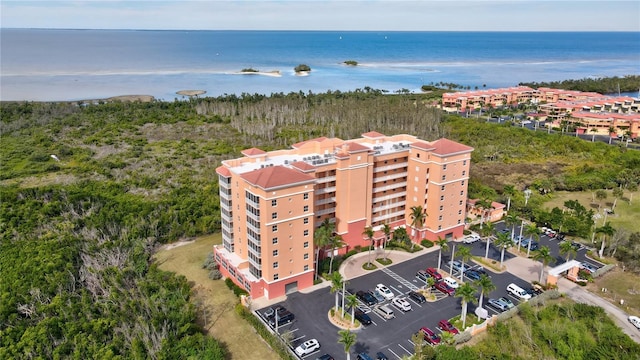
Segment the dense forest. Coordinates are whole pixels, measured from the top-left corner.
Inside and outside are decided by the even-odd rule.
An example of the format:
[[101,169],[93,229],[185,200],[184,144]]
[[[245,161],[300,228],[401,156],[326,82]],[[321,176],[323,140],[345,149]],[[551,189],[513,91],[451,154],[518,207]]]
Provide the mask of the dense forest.
[[222,160],[240,156],[240,151],[253,146],[268,150],[290,146],[295,142],[319,136],[353,138],[371,130],[387,134],[408,133],[431,141],[444,136],[474,147],[470,196],[501,198],[507,185],[528,186],[573,190],[608,188],[618,185],[635,186],[640,182],[640,152],[601,143],[593,143],[557,134],[536,133],[506,124],[495,124],[443,114],[421,95],[382,95],[379,91],[368,89],[346,93],[249,95],[194,99],[187,101],[136,103],[107,102],[93,103],[3,103],[0,111],[2,143],[0,158],[0,358],[103,358],[128,359],[225,358],[225,345],[205,336],[197,323],[189,285],[183,277],[160,271],[149,259],[159,244],[220,230],[216,168]]
[[609,94],[616,95],[620,92],[640,92],[640,75],[629,75],[621,77],[593,78],[586,78],[578,80],[568,80],[549,82],[523,82],[518,85],[528,86],[533,88],[546,87],[570,90],[575,90],[587,92],[596,92],[602,94]]

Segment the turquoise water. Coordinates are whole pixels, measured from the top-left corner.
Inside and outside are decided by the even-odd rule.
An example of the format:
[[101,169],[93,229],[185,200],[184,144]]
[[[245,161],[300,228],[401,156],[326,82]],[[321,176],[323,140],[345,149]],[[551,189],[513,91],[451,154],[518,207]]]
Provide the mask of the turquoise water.
[[[422,85],[441,82],[461,84],[472,88],[514,86],[520,82],[543,81],[640,74],[640,33],[618,32],[613,33],[452,32],[224,31],[52,30],[19,29],[1,29],[1,57],[0,100],[76,100],[130,94],[148,94],[164,100],[179,98],[175,91],[187,89],[201,89],[213,96],[228,94],[255,93],[345,91],[368,87],[393,92],[403,89],[417,92]],[[264,71],[280,70],[280,76],[244,75],[235,74],[244,67]],[[310,76],[295,76],[293,68],[299,64],[308,64],[312,69]],[[352,68],[341,63],[353,59],[360,64]]]

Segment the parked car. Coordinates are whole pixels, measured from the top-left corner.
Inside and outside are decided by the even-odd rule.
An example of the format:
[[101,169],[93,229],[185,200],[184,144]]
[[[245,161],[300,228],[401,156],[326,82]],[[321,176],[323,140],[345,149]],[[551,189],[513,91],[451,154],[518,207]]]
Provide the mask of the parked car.
[[450,287],[454,289],[456,289],[460,286],[458,282],[454,279],[451,277],[447,277],[443,279],[443,282]]
[[368,354],[363,352],[364,353],[359,353],[356,358],[356,360],[373,360]]
[[411,306],[410,302],[405,299],[406,298],[397,297],[392,300],[392,304],[397,308],[405,312],[411,311]]
[[544,291],[543,287],[537,284],[533,284],[527,291],[532,297],[535,296],[542,294]]
[[441,292],[450,296],[456,295],[455,294],[455,289],[451,288],[450,286],[443,282],[439,282],[434,285],[434,287],[435,289]]
[[268,320],[273,317],[276,312],[280,313],[286,311],[286,308],[280,305],[276,305],[278,306],[267,308],[269,309],[265,310],[263,314],[266,319]]
[[323,354],[323,355],[315,359],[318,360],[335,360],[331,355],[327,354]]
[[296,346],[295,353],[299,356],[303,356],[308,355],[319,349],[320,349],[320,345],[318,341],[315,339],[311,339],[304,342],[297,347]]
[[487,302],[489,306],[493,306],[492,307],[497,309],[503,311],[507,310],[508,308],[507,304],[503,302],[498,300],[499,299],[490,298]]
[[368,292],[362,291],[358,291],[355,296],[365,304],[371,306],[376,304],[377,302],[376,298],[370,293]]
[[462,267],[462,263],[460,261],[454,260],[452,261],[450,261],[449,264],[452,268],[453,270],[457,271],[461,271]]
[[441,341],[440,337],[435,334],[432,330],[426,327],[421,327],[420,331],[423,335],[425,340],[430,344],[435,345],[439,344]]
[[375,312],[384,319],[389,320],[395,317],[395,315],[392,309],[387,305],[383,305],[381,306],[377,306],[373,308],[374,313]]
[[637,328],[640,329],[640,318],[636,316],[629,316],[627,320]]
[[531,295],[524,290],[524,289],[513,283],[511,283],[506,287],[507,293],[508,293],[520,300],[526,301],[530,299]]
[[436,281],[440,281],[442,280],[442,276],[437,270],[437,269],[430,267],[431,268],[427,268],[425,271],[429,276],[433,277]]
[[510,233],[510,229],[506,228],[504,228],[498,231],[501,233],[507,234]]
[[426,282],[427,278],[430,277],[425,271],[421,270],[420,270],[416,273],[415,277],[424,282]]
[[376,355],[376,360],[389,360],[389,358],[382,352],[377,352]]
[[464,275],[468,278],[473,281],[478,280],[480,279],[481,275],[477,270],[473,269],[468,269],[470,270],[465,270],[465,271]]
[[465,236],[462,241],[463,243],[468,244],[474,243],[480,240],[481,239],[479,235],[475,234],[472,234]]
[[290,312],[287,310],[281,312],[279,311],[273,316],[268,320],[270,325],[273,327],[277,326],[275,325],[281,326],[285,324],[292,322],[295,318],[294,314]]
[[373,322],[372,321],[368,314],[367,314],[357,307],[354,311],[354,316],[361,324],[365,325],[369,325]]
[[426,298],[421,293],[413,291],[411,291],[408,295],[408,297],[417,303],[421,304],[422,303],[426,302]]
[[497,300],[500,301],[506,304],[507,308],[510,309],[514,307],[515,306],[512,301],[505,297],[502,297]]
[[459,333],[458,329],[453,326],[448,320],[443,319],[438,322],[438,329],[442,330],[440,331],[445,331],[455,335]]
[[598,269],[597,267],[591,264],[586,262],[582,262],[580,265],[580,269],[587,271],[592,274]]
[[383,284],[377,284],[375,290],[382,295],[388,300],[389,300],[393,299],[394,295],[392,291],[386,286]]
[[375,298],[378,303],[381,303],[386,301],[386,298],[381,294],[377,291],[376,290],[372,290],[368,292]]
[[525,236],[519,235],[515,237],[514,241],[516,245],[518,244],[522,245],[522,241],[526,238],[523,237]]

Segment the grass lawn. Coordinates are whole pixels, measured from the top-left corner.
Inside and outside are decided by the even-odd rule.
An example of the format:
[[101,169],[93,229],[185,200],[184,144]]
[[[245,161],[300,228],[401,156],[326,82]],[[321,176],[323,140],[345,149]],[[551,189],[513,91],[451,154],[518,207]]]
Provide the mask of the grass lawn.
[[[599,278],[595,279],[595,282],[587,285],[588,290],[601,297],[610,301],[610,302],[626,312],[633,315],[640,316],[640,276],[634,274],[630,272],[623,272],[620,268],[615,268]],[[624,300],[624,304],[620,304],[620,300]],[[606,292],[601,291],[606,287]]]
[[234,311],[234,307],[239,301],[231,291],[226,286],[222,280],[215,281],[208,278],[208,271],[201,267],[208,253],[212,251],[212,245],[221,243],[221,234],[214,234],[198,238],[193,242],[174,247],[170,246],[165,247],[155,255],[155,259],[162,270],[169,271],[185,276],[191,283],[195,294],[194,301],[204,304],[206,311],[206,327],[204,318],[205,310],[200,314],[202,326],[207,329],[209,334],[225,344],[233,359],[279,359],[275,352],[271,350],[256,332],[252,326],[247,323]]
[[[557,207],[562,209],[565,201],[572,200],[576,200],[588,209],[592,209],[600,214],[600,219],[596,220],[596,226],[603,226],[604,217],[603,208],[611,208],[615,199],[611,190],[607,190],[607,198],[603,200],[599,200],[594,196],[595,192],[585,191],[587,192],[567,192],[563,191],[551,193],[552,199],[545,203],[545,208],[550,209]],[[623,199],[618,199],[614,210],[616,214],[608,215],[606,220],[611,222],[611,226],[615,228],[624,228],[630,231],[637,231],[638,228],[637,219],[640,219],[640,191],[633,192],[625,191]]]

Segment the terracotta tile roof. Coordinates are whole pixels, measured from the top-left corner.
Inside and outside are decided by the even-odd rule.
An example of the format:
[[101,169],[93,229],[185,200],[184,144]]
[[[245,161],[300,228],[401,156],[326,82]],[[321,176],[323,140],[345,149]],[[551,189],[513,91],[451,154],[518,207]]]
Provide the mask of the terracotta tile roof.
[[376,138],[385,137],[385,135],[375,131],[371,131],[363,134],[361,135],[365,138]]
[[432,153],[439,155],[447,155],[459,153],[464,152],[469,152],[473,151],[473,148],[463,144],[455,142],[451,140],[444,138],[440,139],[430,143],[433,147]]
[[355,142],[346,143],[347,147],[348,145],[348,152],[350,153],[366,151],[370,150],[372,149],[368,147]]
[[260,149],[253,147],[255,148],[251,148],[247,149],[241,151],[242,154],[249,157],[253,156],[266,154],[266,152]]
[[314,182],[315,178],[311,176],[290,168],[282,166],[270,166],[242,174],[241,177],[246,181],[265,190],[307,182]]
[[298,148],[307,143],[312,142],[321,142],[328,139],[327,137],[321,137],[317,138],[311,139],[305,141],[299,142],[292,145],[293,148]]
[[316,169],[316,166],[309,164],[306,162],[302,161],[298,161],[290,164],[292,166],[304,172],[308,172]]
[[436,149],[430,143],[419,141],[420,142],[415,142],[410,145],[413,147],[415,147],[424,150],[430,151]]
[[225,177],[230,177],[231,175],[231,173],[229,169],[225,166],[220,166],[216,168],[216,173]]

